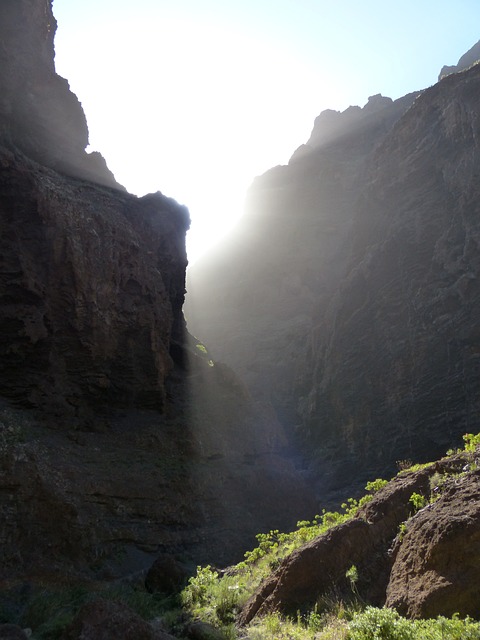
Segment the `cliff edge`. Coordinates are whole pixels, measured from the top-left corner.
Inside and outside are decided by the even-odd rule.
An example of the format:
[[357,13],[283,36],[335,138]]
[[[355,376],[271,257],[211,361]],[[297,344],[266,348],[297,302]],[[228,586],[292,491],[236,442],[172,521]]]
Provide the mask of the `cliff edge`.
[[[85,153],[89,133],[81,105],[66,81],[55,74],[53,41],[56,25],[50,0],[5,0],[0,7],[0,506],[0,580],[47,579],[65,576],[105,580],[140,574],[150,566],[158,553],[183,554],[193,566],[200,561],[228,562],[237,557],[260,530],[274,526],[290,527],[303,512],[316,508],[304,479],[289,459],[282,427],[265,406],[255,402],[232,371],[212,361],[205,346],[186,332],[182,309],[185,292],[187,209],[159,192],[138,198],[125,192],[116,182],[99,155]],[[282,506],[274,499],[279,488],[285,493]]]

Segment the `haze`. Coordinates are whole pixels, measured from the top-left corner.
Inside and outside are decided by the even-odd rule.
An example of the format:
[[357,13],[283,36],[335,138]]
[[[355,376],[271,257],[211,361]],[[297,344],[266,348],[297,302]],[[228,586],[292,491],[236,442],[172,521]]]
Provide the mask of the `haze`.
[[138,0],[133,5],[125,0],[54,0],[54,12],[59,24],[56,40],[56,71],[67,79],[83,105],[89,125],[91,149],[101,151],[119,182],[138,195],[159,190],[189,206],[193,223],[186,242],[191,263],[220,240],[241,214],[245,193],[254,176],[275,165],[287,163],[294,150],[308,139],[315,117],[326,108],[342,110],[353,104],[364,106],[369,96],[378,93],[394,98],[435,83],[441,66],[453,63],[479,39],[480,4],[475,0],[387,3],[374,0],[363,2],[348,0],[338,3],[308,0],[250,1]]

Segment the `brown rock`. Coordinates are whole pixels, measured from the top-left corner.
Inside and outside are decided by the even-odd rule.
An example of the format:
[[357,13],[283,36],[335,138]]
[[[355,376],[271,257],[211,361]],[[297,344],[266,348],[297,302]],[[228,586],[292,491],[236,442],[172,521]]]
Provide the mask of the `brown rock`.
[[69,627],[62,636],[62,640],[116,640],[120,639],[125,640],[164,640],[169,637],[159,632],[155,632],[153,628],[125,605],[120,603],[102,600],[97,600],[83,606]]
[[189,640],[221,640],[225,637],[220,631],[211,625],[207,623],[200,621],[194,621],[186,626],[183,632]]
[[352,519],[331,529],[294,552],[283,561],[278,570],[268,578],[246,604],[239,618],[241,624],[247,624],[256,616],[275,611],[294,613],[297,609],[314,605],[318,598],[333,593],[346,597],[351,596],[351,587],[345,573],[352,565],[356,566],[359,577],[356,587],[363,600],[377,606],[384,605],[392,562],[390,550],[397,536],[400,524],[410,517],[412,508],[409,499],[413,492],[428,496],[430,492],[430,478],[436,473],[452,473],[461,470],[469,458],[465,453],[441,461],[419,470],[400,474],[374,495],[372,500]]
[[480,609],[480,595],[478,586],[480,582],[480,470],[451,481],[447,490],[437,501],[420,511],[408,524],[407,531],[397,552],[388,586],[386,605],[397,609],[402,614],[414,618],[433,617],[440,615],[450,616],[456,613],[478,617]]
[[1,312],[0,317],[0,382],[3,394],[23,403],[62,415],[77,417],[88,415],[88,407],[140,406],[163,409],[165,402],[165,380],[173,365],[169,347],[184,331],[182,311],[186,262],[185,235],[188,224],[188,214],[185,208],[158,193],[140,198],[84,182],[70,180],[31,162],[20,153],[11,154],[0,147],[0,203],[2,274],[0,285]]
[[149,570],[145,579],[145,587],[151,593],[159,592],[166,594],[171,594],[177,592],[186,580],[188,574],[184,566],[171,555],[167,554],[161,554],[155,561]]

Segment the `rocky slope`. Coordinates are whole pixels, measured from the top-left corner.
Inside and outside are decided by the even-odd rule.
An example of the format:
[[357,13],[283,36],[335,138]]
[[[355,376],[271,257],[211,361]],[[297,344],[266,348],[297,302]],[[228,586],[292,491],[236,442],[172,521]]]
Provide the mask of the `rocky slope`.
[[[186,333],[182,310],[186,270],[185,234],[190,222],[187,209],[159,193],[137,198],[123,191],[99,157],[87,154],[88,131],[81,105],[66,81],[55,75],[53,42],[55,25],[50,0],[7,0],[0,5],[0,485],[0,579],[5,581],[64,575],[106,580],[145,571],[159,552],[183,554],[188,564],[203,561],[228,562],[239,557],[261,528],[291,526],[304,512],[316,509],[304,481],[288,459],[282,427],[268,408],[253,400],[229,368],[213,363],[203,346]],[[281,506],[273,497],[280,488],[285,496]]]
[[249,192],[246,213],[229,245],[193,267],[189,276],[187,318],[192,330],[202,335],[216,357],[227,361],[247,380],[252,392],[270,401],[293,439],[300,439],[318,474],[318,491],[324,495],[357,479],[392,473],[397,459],[419,460],[440,453],[478,421],[478,394],[474,391],[478,374],[477,350],[478,286],[478,161],[480,66],[450,75],[429,89],[394,102],[375,96],[363,109],[351,108],[341,114],[326,112],[317,119],[310,141],[295,154],[288,166],[278,167],[257,179]]
[[[452,455],[418,469],[402,471],[349,520],[336,526],[292,553],[264,582],[243,608],[239,621],[243,626],[255,618],[277,610],[295,615],[295,611],[312,609],[317,602],[320,607],[323,599],[334,598],[348,602],[352,597],[352,588],[348,578],[349,567],[355,566],[358,578],[355,582],[355,594],[363,603],[396,608],[402,614],[411,618],[425,618],[443,615],[478,616],[479,548],[478,544],[480,516],[478,459],[480,450]],[[424,507],[415,513],[412,495],[424,499]]]

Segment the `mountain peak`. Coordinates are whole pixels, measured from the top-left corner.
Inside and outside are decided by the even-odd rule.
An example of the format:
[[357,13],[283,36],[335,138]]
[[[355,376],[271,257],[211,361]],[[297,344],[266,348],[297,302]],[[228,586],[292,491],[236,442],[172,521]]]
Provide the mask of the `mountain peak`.
[[466,69],[474,64],[480,60],[480,40],[476,44],[463,55],[460,58],[457,65],[449,66],[447,65],[443,66],[438,77],[438,81],[439,80],[446,76]]

